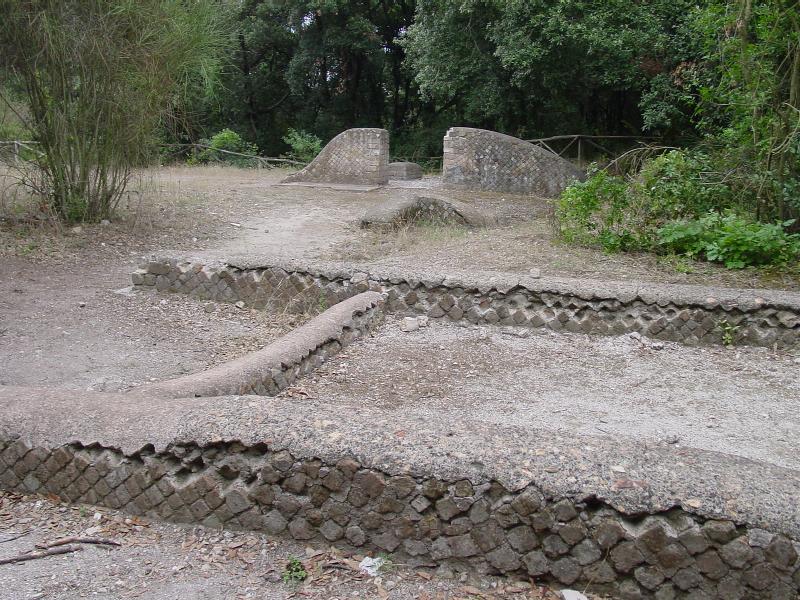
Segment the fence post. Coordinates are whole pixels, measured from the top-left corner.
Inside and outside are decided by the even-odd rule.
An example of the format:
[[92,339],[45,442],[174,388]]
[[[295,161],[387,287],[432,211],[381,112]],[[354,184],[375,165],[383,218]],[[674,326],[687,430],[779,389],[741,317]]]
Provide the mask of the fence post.
[[578,148],[577,153],[578,165],[582,167],[582,140],[581,136],[577,136],[577,142]]
[[13,148],[14,163],[16,166],[19,162],[19,145],[16,139],[13,143],[14,149]]

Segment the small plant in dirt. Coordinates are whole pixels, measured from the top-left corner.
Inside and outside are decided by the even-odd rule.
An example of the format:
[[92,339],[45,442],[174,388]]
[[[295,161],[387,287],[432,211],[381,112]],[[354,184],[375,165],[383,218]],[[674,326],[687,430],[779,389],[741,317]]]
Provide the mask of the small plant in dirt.
[[[254,144],[247,142],[235,131],[225,128],[209,139],[200,140],[201,146],[207,146],[189,163],[222,163],[244,168],[257,166],[259,161],[255,158],[248,158],[248,156],[256,157],[258,153],[258,147]],[[238,156],[243,154],[247,156]]]
[[324,294],[320,294],[318,298],[317,305],[317,310],[319,314],[327,310],[329,307],[327,299]]
[[391,572],[396,569],[396,565],[393,561],[390,555],[385,553],[381,553],[377,556],[382,561],[378,569],[378,573],[385,574]]
[[302,562],[297,557],[290,557],[288,562],[282,575],[282,578],[285,583],[298,584],[306,579],[308,575]]
[[286,155],[287,157],[301,162],[309,163],[322,151],[322,141],[319,137],[307,132],[290,128],[282,139],[287,144],[291,147],[291,152]]
[[739,269],[751,266],[774,265],[785,264],[800,258],[800,234],[790,234],[785,230],[795,222],[791,220],[780,223],[764,223],[754,222],[731,212],[723,214],[711,211],[699,219],[673,221],[662,226],[658,231],[658,243],[662,249],[693,258],[703,258],[709,261],[723,263],[728,269]]
[[725,346],[730,347],[734,346],[736,341],[736,335],[740,326],[734,325],[725,319],[724,319],[717,323],[722,332],[722,341]]

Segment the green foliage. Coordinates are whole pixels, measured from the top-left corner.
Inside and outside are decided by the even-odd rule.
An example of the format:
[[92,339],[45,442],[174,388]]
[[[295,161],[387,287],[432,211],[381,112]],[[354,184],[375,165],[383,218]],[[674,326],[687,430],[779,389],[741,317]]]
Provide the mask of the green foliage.
[[386,127],[397,133],[412,121],[419,121],[424,111],[412,80],[413,74],[403,67],[404,52],[396,42],[398,35],[412,22],[415,1],[385,2],[351,2],[344,0],[243,0],[235,3],[226,3],[225,10],[232,12],[237,25],[233,40],[230,68],[226,69],[223,91],[215,102],[196,103],[194,111],[186,116],[197,140],[205,132],[230,127],[257,144],[265,155],[276,156],[287,150],[283,138],[289,128],[311,133],[326,141],[348,127]]
[[253,167],[258,166],[258,160],[237,155],[242,154],[255,157],[258,155],[258,147],[254,144],[245,141],[238,133],[226,128],[217,133],[208,140],[204,139],[199,142],[203,146],[208,146],[196,155],[195,161],[199,163],[207,163],[212,162],[228,164],[239,167]]
[[282,576],[284,582],[296,584],[305,580],[308,576],[308,575],[302,562],[297,557],[290,557]]
[[723,263],[729,268],[785,263],[797,255],[797,236],[789,234],[784,230],[795,222],[790,220],[778,225],[758,222],[735,215],[749,205],[746,196],[736,193],[716,162],[719,158],[700,151],[669,151],[647,162],[636,177],[628,181],[601,171],[592,173],[586,182],[572,185],[561,196],[556,211],[560,232],[566,241],[588,245],[598,245],[608,252],[636,250],[657,250]]
[[719,210],[733,206],[735,197],[729,186],[724,182],[721,174],[709,155],[701,151],[672,150],[660,155],[645,163],[639,175],[631,185],[632,193],[639,195],[650,211],[662,220],[699,215],[711,210]]
[[674,221],[666,224],[658,230],[659,245],[666,250],[696,258],[704,258],[710,261],[723,263],[728,269],[739,269],[752,266],[783,264],[800,258],[800,234],[789,234],[786,230],[794,221],[773,224],[754,222],[730,212],[723,214],[712,211],[698,219]]
[[800,14],[796,3],[783,0],[766,0],[760,3],[749,0],[709,0],[692,11],[690,34],[702,41],[702,58],[698,63],[695,87],[697,96],[694,108],[699,130],[705,135],[704,142],[719,159],[719,172],[724,173],[729,186],[735,194],[745,196],[749,204],[747,210],[760,220],[767,221],[800,216],[800,200],[797,191],[800,187],[800,119]]
[[646,2],[565,0],[553,2],[474,0],[418,0],[415,20],[401,40],[422,95],[451,110],[459,124],[471,124],[522,136],[542,132],[563,133],[603,131],[610,133],[638,128],[642,120],[637,103],[652,78],[677,64],[675,34],[692,4],[687,0],[650,0]]
[[722,333],[722,340],[724,345],[730,347],[734,346],[736,341],[736,335],[741,326],[730,323],[726,318],[717,323]]
[[594,171],[586,181],[573,184],[564,191],[556,206],[556,216],[558,220],[561,234],[567,242],[588,245],[598,244],[607,252],[635,249],[638,245],[633,229],[627,222],[627,214],[630,208],[630,200],[624,179],[610,175],[604,171]]
[[288,157],[301,162],[309,163],[322,151],[322,141],[319,137],[304,131],[290,128],[282,139],[292,149]]
[[188,3],[176,0],[86,0],[66,2],[62,0],[0,0],[3,24],[0,28],[0,66],[10,72],[17,88],[24,91],[24,99],[29,115],[26,125],[43,153],[37,160],[37,173],[28,181],[58,216],[70,221],[103,219],[109,216],[124,191],[132,169],[146,163],[152,158],[159,128],[169,117],[187,88],[209,82],[217,68],[221,49],[222,14],[214,0],[199,0]]

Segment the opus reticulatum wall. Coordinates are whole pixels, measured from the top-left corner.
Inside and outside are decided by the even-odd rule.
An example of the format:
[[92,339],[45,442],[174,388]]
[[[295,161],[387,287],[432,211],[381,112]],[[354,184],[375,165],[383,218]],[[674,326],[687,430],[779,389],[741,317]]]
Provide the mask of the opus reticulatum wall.
[[772,299],[739,290],[725,290],[663,285],[639,286],[523,279],[494,280],[487,282],[422,275],[418,279],[401,275],[359,272],[343,269],[322,269],[301,265],[239,267],[178,261],[174,259],[155,259],[131,275],[134,285],[187,294],[204,299],[228,302],[241,302],[258,309],[273,303],[298,310],[321,303],[331,306],[358,293],[369,290],[386,294],[386,310],[412,315],[421,314],[434,318],[475,324],[542,327],[557,331],[592,334],[615,335],[636,332],[653,338],[691,344],[721,344],[727,332],[733,343],[790,348],[800,344],[800,299],[792,293],[775,293]]

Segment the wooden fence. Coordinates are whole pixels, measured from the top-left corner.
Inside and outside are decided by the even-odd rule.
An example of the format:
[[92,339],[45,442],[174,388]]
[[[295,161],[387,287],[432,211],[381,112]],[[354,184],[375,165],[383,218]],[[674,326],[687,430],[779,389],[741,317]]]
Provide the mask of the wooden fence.
[[576,146],[576,162],[582,166],[589,153],[586,152],[587,146],[595,151],[594,155],[599,150],[604,156],[611,157],[619,154],[619,149],[613,151],[599,141],[611,140],[617,142],[624,141],[629,147],[632,142],[640,143],[657,140],[658,138],[650,136],[616,135],[603,136],[599,135],[569,134],[571,135],[561,135],[525,140],[539,146],[559,156],[564,156],[571,147]]

